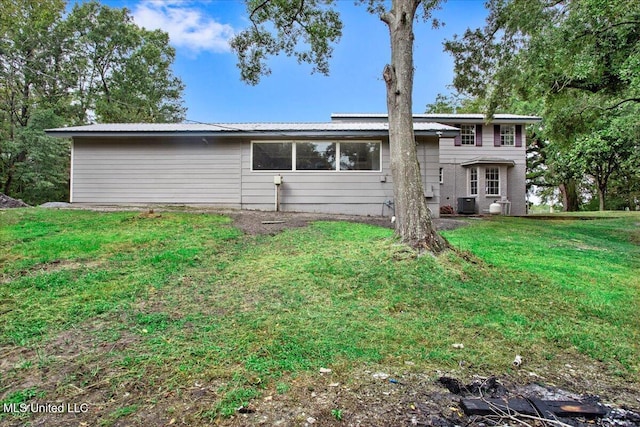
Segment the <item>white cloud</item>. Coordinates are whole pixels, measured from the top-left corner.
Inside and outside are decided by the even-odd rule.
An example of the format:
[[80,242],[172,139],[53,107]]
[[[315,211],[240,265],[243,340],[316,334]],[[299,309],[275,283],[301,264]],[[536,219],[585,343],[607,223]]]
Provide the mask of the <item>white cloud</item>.
[[206,51],[218,53],[230,51],[229,40],[234,34],[233,28],[229,25],[220,23],[211,17],[206,15],[205,11],[189,6],[189,2],[179,1],[155,0],[147,0],[139,3],[132,12],[133,17],[137,25],[149,29],[161,29],[169,34],[171,43],[176,47],[185,48],[195,53]]

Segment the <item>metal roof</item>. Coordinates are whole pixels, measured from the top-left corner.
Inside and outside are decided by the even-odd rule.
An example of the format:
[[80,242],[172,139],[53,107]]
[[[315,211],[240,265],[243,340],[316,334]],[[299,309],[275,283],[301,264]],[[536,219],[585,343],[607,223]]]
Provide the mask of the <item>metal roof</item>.
[[[414,123],[427,122],[436,122],[453,124],[460,123],[480,123],[487,122],[485,115],[480,113],[451,114],[429,113],[423,114],[413,114]],[[333,113],[330,118],[334,121],[387,121],[388,114],[376,113],[363,114],[355,113]],[[540,122],[543,118],[536,116],[508,114],[494,114],[493,118],[488,122],[495,123],[523,123],[521,124]]]
[[[96,136],[144,136],[148,135],[165,136],[189,135],[194,136],[244,136],[248,135],[273,136],[324,136],[328,135],[341,136],[381,136],[388,135],[388,123],[384,121],[377,122],[367,121],[335,121],[330,122],[302,123],[194,123],[127,123],[99,124],[51,129],[45,130],[48,134],[61,137]],[[455,127],[439,123],[422,121],[414,123],[414,131],[419,135],[432,135],[455,136],[460,131]]]

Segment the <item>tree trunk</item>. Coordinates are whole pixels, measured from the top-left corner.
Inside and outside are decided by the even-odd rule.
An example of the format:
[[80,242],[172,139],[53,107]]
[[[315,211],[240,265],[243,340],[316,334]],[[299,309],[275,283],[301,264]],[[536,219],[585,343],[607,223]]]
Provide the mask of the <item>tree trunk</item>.
[[562,195],[563,203],[563,210],[567,212],[574,212],[578,211],[579,207],[579,201],[577,191],[576,181],[571,179],[564,183],[560,183],[559,188]]
[[599,211],[604,211],[605,209],[606,188],[606,185],[600,185],[599,183],[598,187],[599,207]]
[[413,27],[415,13],[420,0],[393,0],[391,10],[380,18],[388,25],[391,41],[391,64],[384,67],[383,77],[386,83],[391,163],[391,169],[394,187],[394,202],[396,221],[396,232],[404,242],[414,247],[422,248],[438,253],[448,247],[447,241],[436,233],[427,207],[420,173],[413,124],[412,100],[413,80],[413,42],[414,38]]

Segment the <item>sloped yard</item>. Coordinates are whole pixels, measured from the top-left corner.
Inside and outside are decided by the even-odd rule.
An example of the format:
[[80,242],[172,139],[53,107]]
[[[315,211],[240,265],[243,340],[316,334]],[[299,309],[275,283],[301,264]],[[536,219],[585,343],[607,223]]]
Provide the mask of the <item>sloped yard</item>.
[[[392,230],[374,225],[331,221],[312,222],[309,226],[248,235],[235,227],[230,216],[208,213],[152,212],[102,212],[32,209],[0,210],[0,399],[3,404],[71,404],[61,414],[42,406],[43,411],[0,412],[0,424],[69,425],[275,425],[376,425],[464,423],[455,396],[437,381],[444,375],[466,383],[494,375],[513,391],[532,383],[564,388],[577,395],[597,394],[606,402],[638,411],[640,391],[640,279],[640,215],[628,214],[608,219],[564,221],[499,218],[471,222],[469,226],[444,232],[458,250],[439,257],[417,256],[392,240]],[[514,355],[522,355],[523,365],[513,367]]]

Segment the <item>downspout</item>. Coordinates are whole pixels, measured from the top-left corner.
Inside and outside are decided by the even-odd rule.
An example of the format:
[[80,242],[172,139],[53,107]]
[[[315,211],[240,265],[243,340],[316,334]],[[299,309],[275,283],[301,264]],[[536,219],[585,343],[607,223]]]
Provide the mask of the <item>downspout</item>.
[[457,206],[455,206],[455,211],[456,213],[458,208],[457,203],[458,196],[457,189],[457,163],[456,158],[453,159],[454,163],[454,182],[453,191],[454,189],[453,195],[453,199],[452,203]]
[[420,144],[422,145],[423,153],[423,165],[424,163],[423,172],[423,187],[426,193],[427,191],[427,155],[426,144]]
[[73,203],[74,178],[74,138],[71,139],[70,166],[70,175],[69,186],[70,184],[69,193],[69,203]]

